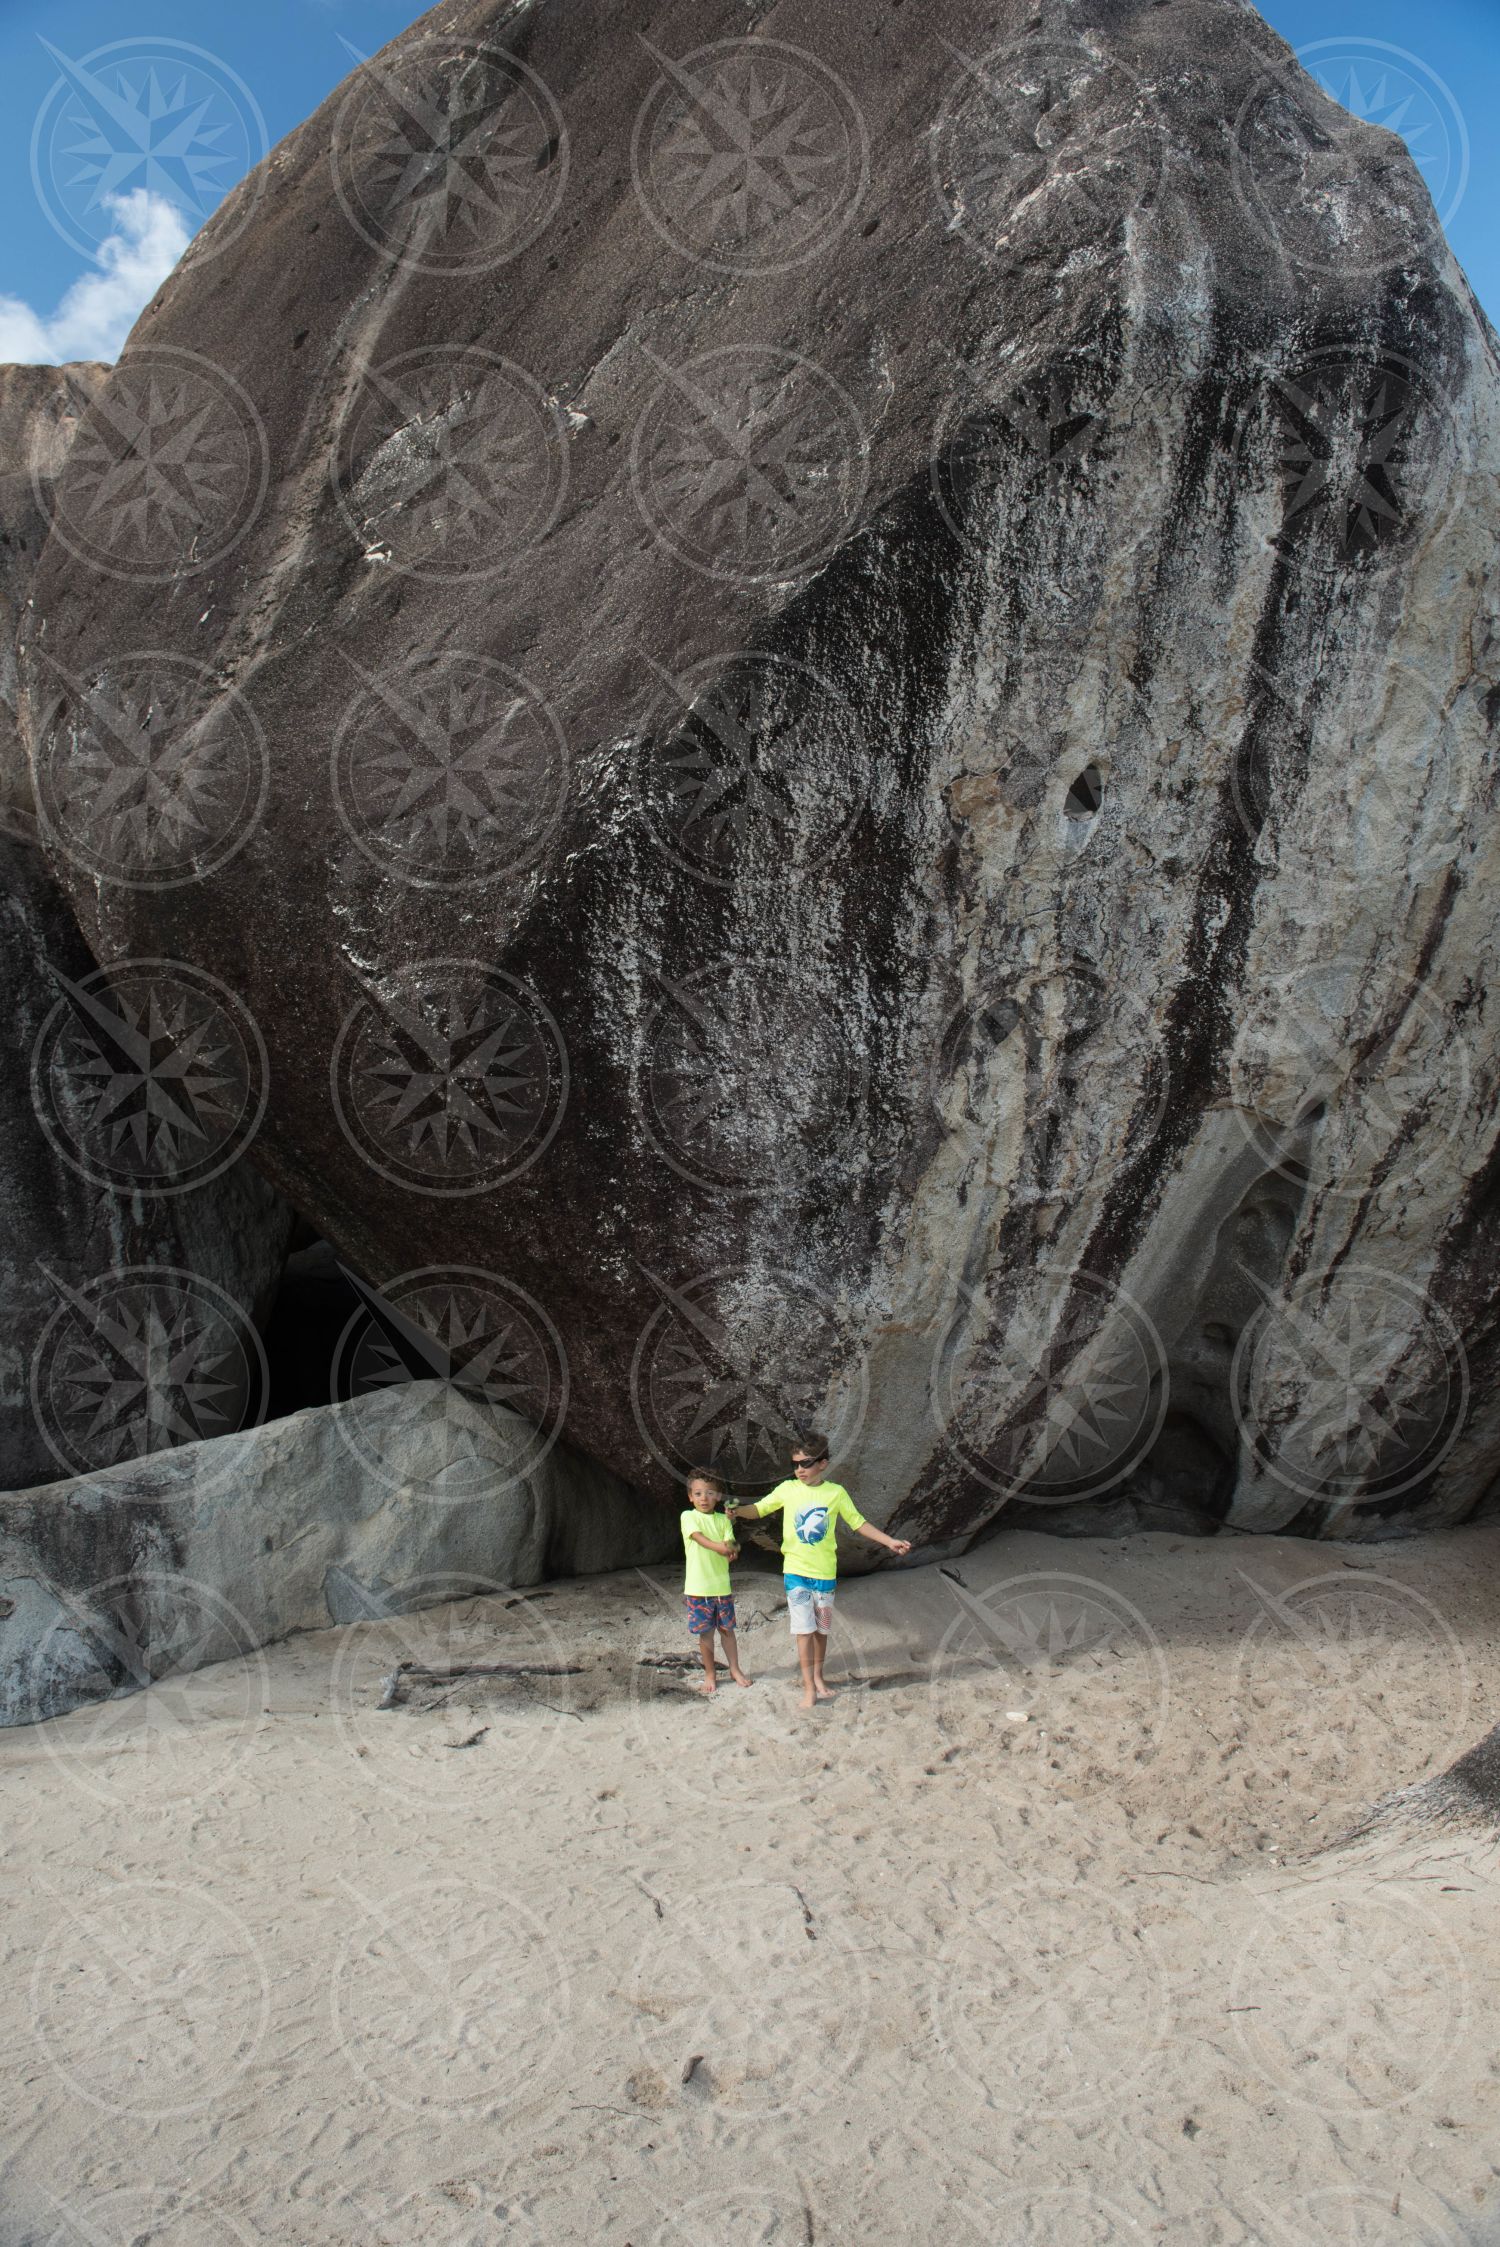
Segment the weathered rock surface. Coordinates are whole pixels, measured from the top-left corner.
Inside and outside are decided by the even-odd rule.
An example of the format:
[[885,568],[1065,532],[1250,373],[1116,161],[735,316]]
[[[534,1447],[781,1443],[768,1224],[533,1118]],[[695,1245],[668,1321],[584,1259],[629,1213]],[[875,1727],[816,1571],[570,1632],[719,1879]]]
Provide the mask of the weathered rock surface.
[[1442,1800],[1455,1811],[1500,1822],[1500,1727],[1497,1727],[1455,1761],[1441,1780],[1433,1782],[1423,1791],[1431,1801]]
[[43,502],[71,442],[80,410],[100,390],[110,371],[105,364],[78,361],[64,366],[0,366],[0,820],[8,831],[30,836],[35,813],[27,756],[18,725],[17,642],[25,627],[35,570],[49,522]]
[[291,1207],[233,1148],[255,1087],[221,1032],[219,1002],[210,988],[148,962],[128,972],[102,972],[88,955],[70,907],[37,846],[0,833],[0,974],[10,1029],[0,1070],[0,1489],[13,1490],[102,1468],[164,1446],[228,1430],[265,1407],[259,1328],[271,1308],[294,1222]]
[[[526,1410],[644,1489],[706,1450],[757,1480],[805,1412],[832,1422],[845,1475],[871,1513],[932,1544],[975,1533],[1007,1503],[1357,1536],[1469,1515],[1500,1472],[1500,1173],[1494,1091],[1497,350],[1401,143],[1339,111],[1240,0],[1094,0],[1040,17],[1019,0],[881,9],[721,0],[461,0],[422,19],[274,153],[234,256],[211,256],[220,214],[141,323],[56,491],[28,682],[56,861],[101,958],[162,953],[231,982],[265,1035],[273,1094],[254,1158],[372,1281],[480,1267],[509,1292],[487,1336]],[[193,835],[128,826],[120,714],[150,696],[216,784]],[[139,430],[188,439],[197,477],[150,481]]]
[[28,1723],[216,1661],[233,1659],[292,1632],[396,1614],[562,1574],[597,1572],[661,1560],[677,1542],[676,1520],[646,1507],[605,1472],[556,1445],[540,1456],[531,1425],[452,1386],[434,1382],[371,1394],[117,1468],[94,1478],[0,1498],[0,1725]]
[[1355,1831],[1357,1836],[1381,1828],[1427,1828],[1437,1825],[1492,1829],[1500,1825],[1500,1729],[1498,1725],[1434,1777],[1391,1791],[1376,1801]]

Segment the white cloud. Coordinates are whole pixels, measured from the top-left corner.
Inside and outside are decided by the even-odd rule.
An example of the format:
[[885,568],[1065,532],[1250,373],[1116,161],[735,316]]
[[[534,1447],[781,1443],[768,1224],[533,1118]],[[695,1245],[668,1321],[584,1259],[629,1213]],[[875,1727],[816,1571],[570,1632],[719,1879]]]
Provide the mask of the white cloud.
[[18,298],[0,294],[0,363],[56,363],[76,359],[115,361],[133,324],[187,246],[190,234],[177,207],[165,198],[141,188],[105,199],[116,226],[95,252],[96,268],[72,283],[51,315],[40,313]]

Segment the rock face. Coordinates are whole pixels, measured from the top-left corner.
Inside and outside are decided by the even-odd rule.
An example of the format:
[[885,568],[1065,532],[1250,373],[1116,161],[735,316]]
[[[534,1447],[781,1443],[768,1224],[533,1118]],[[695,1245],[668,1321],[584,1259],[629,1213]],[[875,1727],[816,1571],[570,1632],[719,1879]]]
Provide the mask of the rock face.
[[266,1408],[259,1328],[272,1306],[294,1221],[292,1209],[235,1149],[257,1095],[254,1040],[229,1041],[234,1013],[205,981],[150,960],[101,971],[88,955],[69,906],[37,847],[0,833],[0,985],[6,993],[10,1030],[0,1078],[0,1490],[82,1475],[169,1445],[230,1430]]
[[47,498],[77,426],[79,412],[100,391],[111,369],[95,362],[77,362],[64,366],[0,366],[0,820],[8,832],[31,836],[35,814],[27,757],[18,726],[17,640],[24,630],[36,566],[48,525]]
[[595,1572],[662,1559],[677,1539],[676,1521],[649,1516],[606,1474],[557,1445],[541,1455],[531,1425],[452,1386],[431,1382],[294,1414],[265,1427],[179,1448],[83,1481],[0,1498],[0,1726],[28,1723],[213,1662],[229,1660],[296,1631],[402,1613],[559,1574]]
[[[224,1040],[205,1035],[213,1019],[207,988],[148,961],[123,974],[102,974],[83,943],[74,914],[37,847],[38,822],[17,696],[17,645],[27,638],[34,577],[59,471],[84,412],[111,374],[106,365],[0,367],[0,966],[11,1028],[0,1089],[0,1489],[29,1486],[232,1424],[260,1386],[256,1326],[271,1306],[293,1222],[292,1210],[222,1137],[224,1095],[251,1087]],[[196,1368],[197,1384],[150,1378],[151,1348],[184,1320],[229,1345]]]
[[[266,1041],[270,1103],[254,1157],[365,1276],[450,1328],[455,1286],[490,1290],[465,1330],[520,1406],[646,1491],[708,1452],[748,1484],[778,1469],[790,1425],[815,1414],[867,1510],[930,1545],[969,1537],[1018,1500],[1062,1526],[1110,1517],[1364,1535],[1470,1515],[1496,1482],[1500,1195],[1494,1100],[1497,349],[1401,143],[1341,112],[1241,0],[1092,0],[1041,16],[1016,0],[868,9],[721,0],[457,0],[386,49],[271,157],[247,231],[226,205],[138,327],[55,491],[28,677],[48,841],[101,959],[162,955],[232,986]],[[131,729],[148,703],[181,782],[175,810],[147,819]]]
[[1434,1806],[1441,1804],[1462,1815],[1466,1811],[1476,1817],[1487,1817],[1492,1823],[1500,1819],[1500,1726],[1459,1758],[1442,1778],[1421,1791]]

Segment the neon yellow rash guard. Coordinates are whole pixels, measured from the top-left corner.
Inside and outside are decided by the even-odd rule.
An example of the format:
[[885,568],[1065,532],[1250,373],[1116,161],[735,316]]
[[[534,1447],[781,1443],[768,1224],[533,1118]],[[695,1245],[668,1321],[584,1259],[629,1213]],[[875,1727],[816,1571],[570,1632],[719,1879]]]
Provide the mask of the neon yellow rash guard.
[[694,1530],[721,1542],[734,1542],[733,1525],[723,1512],[706,1513],[690,1506],[680,1516],[686,1560],[684,1594],[699,1597],[728,1596],[731,1590],[730,1565],[727,1557],[710,1551],[693,1541]]
[[780,1509],[783,1513],[783,1573],[833,1581],[837,1574],[836,1523],[841,1518],[856,1531],[866,1524],[846,1489],[839,1484],[826,1479],[813,1487],[794,1480],[784,1481],[755,1506],[762,1518]]

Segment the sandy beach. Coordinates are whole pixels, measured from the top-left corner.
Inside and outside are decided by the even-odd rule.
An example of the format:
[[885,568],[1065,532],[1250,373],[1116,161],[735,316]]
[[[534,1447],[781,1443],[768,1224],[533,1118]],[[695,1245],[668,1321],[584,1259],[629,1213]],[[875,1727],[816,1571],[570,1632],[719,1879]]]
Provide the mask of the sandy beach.
[[[1500,1682],[1500,1529],[1361,1548],[1245,1538],[1060,1541],[1016,1529],[955,1562],[842,1583],[826,1708],[800,1713],[779,1576],[758,1558],[737,1570],[742,1647],[755,1684],[695,1697],[675,1569],[553,1584],[310,1635],[0,1739],[6,2100],[0,2226],[4,2247],[546,2243],[1035,2242],[1037,2246],[1500,2242],[1500,1950],[1493,1941],[1500,1861],[1493,1833],[1389,1817],[1347,1841],[1376,1799],[1441,1768],[1493,1721]],[[401,1706],[380,1710],[382,1681],[400,1661],[534,1664],[529,1677],[409,1685]]]

